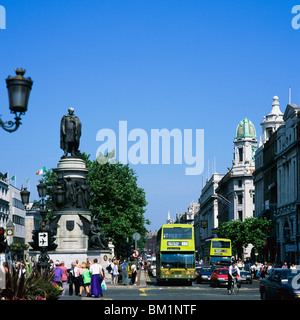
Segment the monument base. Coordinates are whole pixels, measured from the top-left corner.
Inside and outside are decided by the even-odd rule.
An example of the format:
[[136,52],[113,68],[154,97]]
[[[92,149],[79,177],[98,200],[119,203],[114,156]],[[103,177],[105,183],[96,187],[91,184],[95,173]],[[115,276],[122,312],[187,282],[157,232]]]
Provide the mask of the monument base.
[[[77,261],[81,264],[86,261],[88,257],[92,264],[95,257],[105,270],[108,260],[113,258],[113,253],[111,249],[106,250],[89,250],[75,251],[73,252],[69,250],[67,251],[61,251],[63,250],[52,252],[48,252],[48,254],[53,263],[57,260],[60,262],[64,261],[65,267],[70,268],[72,263]],[[33,251],[29,252],[30,260],[33,261],[37,261],[40,254],[40,252]]]

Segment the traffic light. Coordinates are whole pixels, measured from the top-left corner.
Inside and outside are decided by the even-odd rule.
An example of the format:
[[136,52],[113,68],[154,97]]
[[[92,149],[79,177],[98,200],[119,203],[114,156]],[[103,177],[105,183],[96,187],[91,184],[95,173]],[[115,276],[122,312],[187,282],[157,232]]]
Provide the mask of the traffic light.
[[54,231],[48,231],[49,238],[49,242],[48,249],[50,251],[54,251],[57,247],[58,245],[55,243],[56,237],[55,238],[56,232]]
[[7,246],[6,242],[5,235],[5,230],[2,226],[0,229],[0,253],[4,253],[6,250],[6,244]]
[[131,244],[127,242],[124,245],[123,243],[122,250],[124,254],[124,256],[128,258],[132,253],[132,251],[134,248],[133,244]]
[[32,240],[34,241],[30,242],[29,241],[29,245],[33,248],[33,250],[37,251],[39,250],[39,246],[38,237],[39,230],[33,230],[32,233]]

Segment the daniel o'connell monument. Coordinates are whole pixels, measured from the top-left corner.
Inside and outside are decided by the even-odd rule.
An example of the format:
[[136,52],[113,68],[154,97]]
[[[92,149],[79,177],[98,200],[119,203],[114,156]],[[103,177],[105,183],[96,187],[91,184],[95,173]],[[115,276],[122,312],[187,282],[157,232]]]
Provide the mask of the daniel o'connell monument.
[[63,261],[67,264],[77,260],[81,263],[89,257],[92,262],[95,257],[105,265],[105,260],[111,257],[111,252],[104,234],[101,229],[97,219],[92,219],[89,208],[90,204],[90,187],[86,177],[88,170],[81,156],[79,149],[82,125],[79,119],[74,113],[74,108],[69,108],[68,113],[62,117],[60,127],[60,147],[64,152],[57,166],[53,171],[57,174],[57,179],[52,188],[52,200],[54,209],[53,218],[59,218],[57,228],[56,240],[55,242],[58,246],[54,252],[49,252],[50,258],[54,261],[56,260]]

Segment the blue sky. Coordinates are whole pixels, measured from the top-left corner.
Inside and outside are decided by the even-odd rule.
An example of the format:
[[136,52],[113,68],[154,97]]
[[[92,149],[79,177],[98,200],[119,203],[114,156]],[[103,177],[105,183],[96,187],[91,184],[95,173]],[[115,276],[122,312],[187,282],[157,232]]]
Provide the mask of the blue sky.
[[[292,86],[292,103],[300,104],[299,52],[300,46],[300,30],[294,30],[291,25],[293,6],[299,4],[294,1],[240,1],[160,0],[142,1],[124,0],[74,1],[0,0],[0,4],[6,8],[6,30],[0,30],[0,112],[3,120],[10,120],[5,79],[17,67],[25,68],[34,81],[27,114],[23,118],[23,126],[15,133],[9,134],[0,129],[1,154],[0,171],[16,175],[18,188],[30,176],[32,199],[37,197],[35,185],[39,182],[35,172],[45,165],[48,169],[56,166],[62,154],[59,145],[59,132],[60,118],[73,106],[83,125],[83,131],[80,149],[90,154],[93,160],[100,144],[96,139],[97,132],[103,128],[109,128],[118,133],[119,121],[127,120],[129,131],[139,127],[150,134],[151,129],[204,129],[204,178],[207,178],[209,161],[210,172],[215,157],[217,173],[225,173],[232,162],[234,133],[238,122],[246,116],[254,123],[259,138],[263,116],[270,113],[273,95],[278,95],[283,113],[288,102],[288,87]],[[149,229],[156,230],[165,222],[169,209],[172,217],[178,212],[184,211],[192,200],[197,201],[202,188],[202,176],[185,176],[185,165],[169,165],[131,165],[138,175],[138,184],[145,189],[148,203],[146,216],[152,222]]]

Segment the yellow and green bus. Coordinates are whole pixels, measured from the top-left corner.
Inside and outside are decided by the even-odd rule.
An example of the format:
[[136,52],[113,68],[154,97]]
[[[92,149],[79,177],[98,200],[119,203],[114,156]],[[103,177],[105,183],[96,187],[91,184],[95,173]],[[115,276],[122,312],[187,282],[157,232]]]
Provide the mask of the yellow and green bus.
[[184,282],[189,285],[191,285],[195,278],[195,243],[193,226],[188,224],[164,224],[157,233],[156,254],[156,276],[158,283],[175,282]]
[[220,266],[229,266],[231,263],[232,252],[231,241],[230,239],[220,238],[210,238],[212,239],[208,239],[204,242],[203,249],[203,261],[204,265],[211,266],[211,265]]

